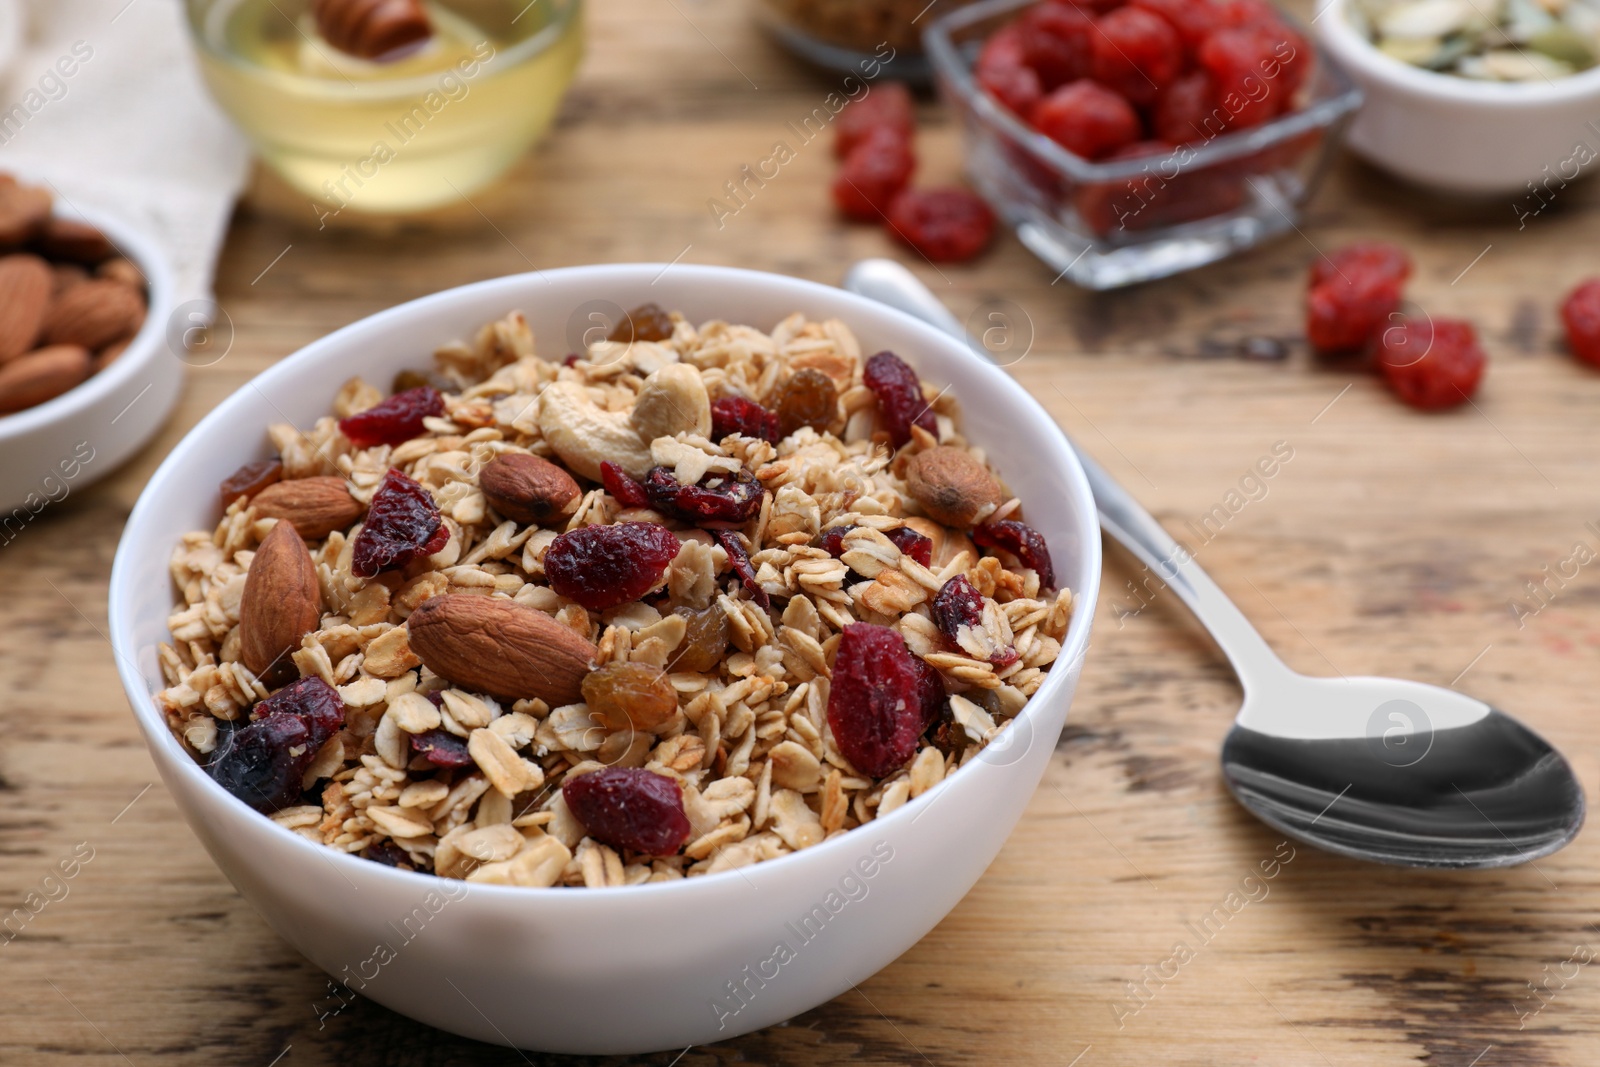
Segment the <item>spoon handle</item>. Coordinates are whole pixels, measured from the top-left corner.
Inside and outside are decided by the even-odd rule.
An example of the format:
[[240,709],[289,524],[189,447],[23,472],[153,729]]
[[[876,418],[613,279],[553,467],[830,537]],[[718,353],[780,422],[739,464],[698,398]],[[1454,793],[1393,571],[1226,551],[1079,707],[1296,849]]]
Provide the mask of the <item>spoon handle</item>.
[[[1186,604],[1230,660],[1244,685],[1289,671],[1239,609],[1183,548],[1129,493],[1079,447],[1071,442],[1090,483],[1103,530],[1137,557],[1151,573],[1140,582],[1151,596],[1167,586]],[[856,263],[845,276],[844,288],[909,314],[966,343],[975,354],[992,361],[992,357],[924,284],[900,264],[884,259],[869,259]],[[1141,591],[1138,597],[1141,611],[1147,597]]]

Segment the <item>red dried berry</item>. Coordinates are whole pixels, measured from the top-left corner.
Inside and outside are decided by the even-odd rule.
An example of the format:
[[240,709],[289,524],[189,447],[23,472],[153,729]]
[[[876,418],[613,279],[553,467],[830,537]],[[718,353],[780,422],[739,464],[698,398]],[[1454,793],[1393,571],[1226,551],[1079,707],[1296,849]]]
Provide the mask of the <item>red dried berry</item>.
[[912,426],[919,426],[936,438],[938,434],[937,423],[931,408],[923,397],[919,378],[913,369],[892,352],[882,351],[871,357],[864,367],[864,383],[874,394],[883,423],[896,449],[910,441]]
[[640,306],[627,313],[614,327],[607,339],[614,342],[629,343],[636,341],[659,342],[668,340],[673,336],[675,324],[666,310],[652,302]]
[[909,651],[901,634],[893,628],[864,623],[847,624],[838,643],[829,694],[828,721],[839,750],[858,771],[879,779],[904,766],[916,752],[920,735],[927,725],[928,707],[932,702],[926,666]]
[[1051,556],[1044,538],[1030,526],[1014,519],[982,524],[972,530],[972,539],[978,546],[1002,549],[1016,556],[1022,565],[1037,572],[1042,589],[1055,588],[1056,583]]
[[1412,269],[1409,257],[1398,247],[1381,242],[1363,242],[1346,247],[1312,264],[1307,305],[1307,334],[1312,346],[1325,353],[1361,349],[1376,339],[1400,304],[1403,284]]
[[1092,38],[1091,77],[1134,104],[1149,104],[1181,74],[1185,61],[1183,44],[1177,30],[1161,16],[1143,8],[1127,6],[1115,10],[1098,19]]
[[435,388],[426,385],[394,394],[367,410],[340,420],[339,428],[355,447],[364,448],[380,445],[396,445],[420,435],[425,431],[424,418],[442,414],[444,410],[443,398]]
[[845,550],[843,543],[845,536],[851,531],[857,529],[856,525],[851,524],[832,527],[820,533],[813,543],[817,547],[823,549],[832,557],[836,559],[842,557]]
[[368,844],[360,853],[362,858],[390,867],[412,869],[410,856],[405,850],[396,845],[390,840],[385,839]]
[[569,809],[591,838],[613,848],[656,856],[672,855],[687,841],[691,827],[684,810],[681,787],[674,779],[641,769],[613,766],[565,780],[561,792]]
[[1486,357],[1478,345],[1473,325],[1463,321],[1439,319],[1408,320],[1384,331],[1380,338],[1377,365],[1386,382],[1404,402],[1419,409],[1436,410],[1453,407],[1465,402],[1475,393],[1485,369]]
[[1600,366],[1600,279],[1589,279],[1575,288],[1562,305],[1561,312],[1570,349],[1577,358],[1593,365]]
[[764,609],[771,608],[770,596],[757,582],[755,571],[748,551],[739,535],[732,530],[718,529],[711,532],[717,541],[724,549],[735,572],[741,580],[744,587],[758,605]]
[[440,727],[410,736],[411,750],[435,766],[445,768],[459,768],[474,763],[465,741]]
[[1118,94],[1092,81],[1080,80],[1061,87],[1044,98],[1034,109],[1030,118],[1034,127],[1069,151],[1088,159],[1102,158],[1141,138],[1142,124],[1138,114],[1127,100]]
[[428,490],[398,470],[391,467],[373,498],[367,516],[353,547],[352,572],[361,577],[372,577],[382,572],[402,568],[414,561],[442,550],[448,542],[449,530]]
[[834,153],[837,158],[844,159],[876,130],[887,129],[899,135],[908,144],[915,132],[915,110],[910,92],[903,83],[885,82],[872,87],[865,96],[851,102],[838,114],[833,123],[835,131]]
[[1228,121],[1227,110],[1217,107],[1214,89],[1208,75],[1201,70],[1177,78],[1156,101],[1151,114],[1152,131],[1156,139],[1176,145],[1207,141],[1226,132]]
[[1086,226],[1099,235],[1106,235],[1118,230],[1139,231],[1222,214],[1240,207],[1245,197],[1245,184],[1239,175],[1220,168],[1183,169],[1168,143],[1149,141],[1132,144],[1107,157],[1111,161],[1143,157],[1151,157],[1141,174],[1119,181],[1080,185],[1073,203]]
[[973,258],[989,244],[995,230],[995,217],[985,202],[973,192],[959,188],[906,190],[894,198],[888,210],[888,221],[897,236],[934,262],[958,262]]
[[294,714],[306,723],[312,744],[319,748],[345,725],[345,704],[338,691],[318,676],[309,676],[284,687],[256,704],[251,713],[252,720],[276,714]]
[[601,464],[602,484],[606,491],[624,508],[647,508],[650,503],[643,485],[632,477],[618,464],[604,460]]
[[[931,606],[933,620],[951,644],[961,648],[959,638],[963,627],[981,631],[985,599],[965,575],[956,575],[944,584],[936,595]],[[998,669],[1004,669],[1019,658],[1015,648],[1009,646],[989,656],[989,662]]]
[[663,526],[653,523],[629,522],[586,527],[558,535],[546,551],[543,564],[547,580],[554,591],[590,610],[601,611],[640,599],[659,584],[665,571],[682,546],[677,536]]
[[1041,3],[1027,10],[1016,22],[1023,60],[1036,74],[1044,90],[1048,92],[1070,82],[1090,76],[1096,31],[1093,19],[1085,12],[1074,5],[1058,3]]
[[776,444],[781,439],[777,414],[761,405],[743,397],[729,396],[714,401],[711,406],[713,440],[720,441],[727,436],[734,434],[760,439]]
[[908,526],[901,526],[885,531],[885,536],[903,553],[925,567],[931,566],[933,543],[931,539]]
[[1285,27],[1249,26],[1219,30],[1207,37],[1197,52],[1198,63],[1211,77],[1217,98],[1231,115],[1230,125],[1235,128],[1247,128],[1259,125],[1292,108],[1292,97],[1304,75],[1306,44]]
[[1145,9],[1159,16],[1176,30],[1185,47],[1193,51],[1212,32],[1226,25],[1226,12],[1223,5],[1209,0],[1129,0],[1129,7]]
[[298,801],[302,794],[303,777],[318,750],[305,719],[292,713],[268,714],[243,726],[222,731],[206,768],[213,779],[231,794],[256,810],[265,813],[277,811]]
[[865,221],[877,220],[895,195],[908,185],[915,169],[915,157],[908,139],[895,131],[879,127],[873,131],[850,152],[833,180],[831,193],[836,204],[847,217]]
[[921,727],[925,731],[939,721],[948,707],[949,698],[944,686],[942,677],[937,670],[919,657],[912,655],[912,671],[917,679],[917,689],[921,696]]
[[708,474],[698,485],[688,486],[679,483],[669,468],[655,467],[649,473],[643,486],[653,506],[659,511],[700,526],[739,526],[751,520],[760,510],[765,490],[750,471],[742,468],[733,477],[719,471]]
[[562,366],[568,368],[574,367],[579,362],[581,357],[578,353],[569,353],[562,361]]
[[221,505],[225,511],[234,501],[242,498],[249,499],[262,489],[281,480],[283,468],[280,459],[275,458],[244,464],[220,484]]
[[985,42],[974,67],[974,76],[979,86],[997,98],[1002,104],[1021,117],[1026,118],[1045,93],[1039,75],[1026,64],[1024,46],[1020,32],[1014,25],[999,30]]

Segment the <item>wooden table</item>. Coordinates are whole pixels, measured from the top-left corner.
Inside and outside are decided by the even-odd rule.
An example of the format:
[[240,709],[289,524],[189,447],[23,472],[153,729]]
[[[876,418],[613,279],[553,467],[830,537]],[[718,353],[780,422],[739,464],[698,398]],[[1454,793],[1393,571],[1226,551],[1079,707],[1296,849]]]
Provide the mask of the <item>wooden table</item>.
[[[1008,237],[975,266],[934,270],[872,228],[840,225],[823,193],[834,164],[824,142],[809,146],[720,230],[706,204],[830,89],[759,36],[740,1],[606,0],[593,6],[590,55],[553,136],[498,189],[435,221],[317,232],[310,208],[264,178],[241,206],[220,263],[217,291],[235,332],[226,358],[193,374],[181,407],[159,439],[110,480],[54,506],[0,553],[7,625],[0,646],[0,912],[16,907],[74,847],[94,856],[0,955],[0,1062],[7,1064],[508,1064],[557,1060],[465,1043],[362,1001],[318,1028],[325,976],[279,941],[215,869],[159,784],[125,704],[105,638],[106,584],[121,522],[157,461],[205,411],[273,361],[334,328],[405,299],[503,273],[596,261],[674,260],[766,268],[833,283],[857,257],[894,254],[915,268],[961,315],[1002,296],[1024,308],[1038,336],[1015,376],[1178,534],[1214,507],[1281,441],[1294,457],[1198,554],[1293,666],[1315,673],[1381,673],[1459,686],[1521,715],[1565,751],[1591,789],[1597,780],[1594,660],[1600,643],[1600,589],[1591,564],[1520,628],[1510,605],[1581,541],[1595,548],[1598,375],[1575,365],[1559,348],[1556,298],[1587,271],[1600,228],[1593,189],[1572,188],[1522,230],[1509,203],[1464,208],[1400,188],[1361,164],[1343,163],[1317,199],[1301,235],[1183,278],[1099,297],[1070,289]],[[724,1045],[637,1059],[641,1063],[1125,1064],[1532,1065],[1591,1062],[1600,1043],[1600,967],[1591,968],[1600,850],[1593,833],[1536,866],[1458,874],[1389,870],[1288,846],[1230,801],[1215,756],[1240,694],[1232,674],[1168,595],[1135,614],[1127,559],[1110,554],[1084,683],[1043,785],[994,866],[961,905],[919,945],[859,989],[786,1024]],[[1418,258],[1411,296],[1432,314],[1471,316],[1493,361],[1476,407],[1429,417],[1402,408],[1363,372],[1314,362],[1301,339],[1302,280],[1314,249],[1373,235],[1401,239]],[[920,143],[925,181],[958,174],[956,131],[928,105]],[[1287,360],[1249,363],[1233,352],[1245,337],[1282,338]],[[1236,891],[1246,903],[1201,938],[1192,928]],[[1245,881],[1276,854],[1293,856],[1271,880]]]

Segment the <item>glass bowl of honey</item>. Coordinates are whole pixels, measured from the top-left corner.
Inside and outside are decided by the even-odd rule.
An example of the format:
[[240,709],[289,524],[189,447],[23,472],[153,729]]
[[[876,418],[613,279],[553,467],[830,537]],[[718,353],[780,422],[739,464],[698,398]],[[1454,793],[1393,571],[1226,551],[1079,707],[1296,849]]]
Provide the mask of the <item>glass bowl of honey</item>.
[[369,59],[334,46],[319,30],[317,9],[329,0],[185,0],[205,82],[219,104],[249,138],[260,155],[289,185],[308,196],[320,219],[343,212],[411,213],[459,201],[495,180],[549,130],[583,52],[583,0],[421,0],[430,32],[400,51]]

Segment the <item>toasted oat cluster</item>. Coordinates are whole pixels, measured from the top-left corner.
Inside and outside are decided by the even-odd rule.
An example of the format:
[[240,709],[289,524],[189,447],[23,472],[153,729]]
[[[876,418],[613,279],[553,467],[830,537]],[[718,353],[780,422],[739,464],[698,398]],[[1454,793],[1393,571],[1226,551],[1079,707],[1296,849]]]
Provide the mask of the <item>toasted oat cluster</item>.
[[332,849],[444,877],[522,886],[622,886],[722,871],[802,850],[893,811],[978,756],[1044,681],[1070,622],[1071,592],[1057,588],[1048,550],[978,450],[962,439],[954,397],[924,386],[894,353],[864,357],[846,325],[791,315],[769,332],[715,320],[699,326],[647,305],[583,354],[544,360],[519,312],[435,353],[433,370],[402,372],[389,395],[359,378],[346,382],[315,427],[270,426],[276,458],[246,465],[224,483],[217,529],[186,534],[170,562],[179,599],[160,656],[168,687],[157,696],[175,734],[225,789],[284,826]]

